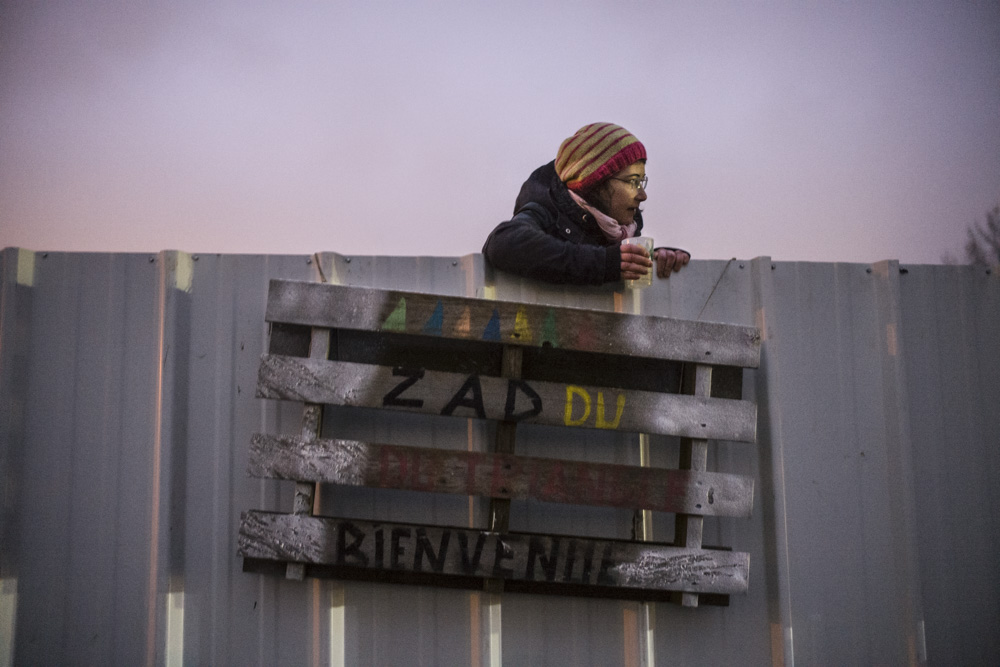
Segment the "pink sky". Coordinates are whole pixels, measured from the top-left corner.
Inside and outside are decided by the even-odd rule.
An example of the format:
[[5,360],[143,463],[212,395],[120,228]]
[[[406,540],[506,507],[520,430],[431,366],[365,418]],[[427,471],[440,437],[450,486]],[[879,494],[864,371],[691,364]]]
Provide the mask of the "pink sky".
[[0,244],[37,250],[214,252],[283,254],[334,251],[349,254],[450,256],[478,252],[492,227],[509,216],[519,185],[533,168],[552,159],[561,140],[589,121],[612,121],[631,129],[649,149],[647,231],[660,244],[689,247],[696,259],[769,255],[778,260],[939,262],[944,251],[961,249],[965,227],[1000,202],[1000,2],[579,2],[137,3],[64,1],[40,3],[6,2],[0,11]]

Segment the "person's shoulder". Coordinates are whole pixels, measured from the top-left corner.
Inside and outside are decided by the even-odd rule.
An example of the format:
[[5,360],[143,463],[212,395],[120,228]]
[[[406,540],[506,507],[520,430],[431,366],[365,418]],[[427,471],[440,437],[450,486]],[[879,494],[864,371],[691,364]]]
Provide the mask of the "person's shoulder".
[[555,161],[553,160],[537,168],[532,172],[527,181],[535,181],[548,187],[554,178],[557,176],[555,168]]
[[553,161],[534,170],[522,186],[515,202],[514,210],[515,214],[530,202],[538,203],[554,214],[555,210],[552,199],[551,188],[555,179],[557,179]]

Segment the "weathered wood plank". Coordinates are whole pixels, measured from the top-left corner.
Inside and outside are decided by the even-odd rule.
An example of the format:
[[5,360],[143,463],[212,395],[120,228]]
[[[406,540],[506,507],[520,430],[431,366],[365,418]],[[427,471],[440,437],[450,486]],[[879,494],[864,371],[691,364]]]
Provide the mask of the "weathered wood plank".
[[261,397],[360,407],[394,409],[451,416],[663,434],[737,441],[754,442],[756,435],[756,407],[752,402],[573,385],[450,373],[270,355],[263,355],[259,368],[257,396]]
[[738,325],[680,320],[660,317],[632,315],[565,307],[558,307],[294,281],[271,280],[266,317],[267,321],[303,325],[436,336],[446,338],[487,341],[527,346],[542,346],[652,358],[755,368],[759,365],[760,337],[757,328]]
[[[307,404],[303,408],[301,435],[305,442],[313,441],[321,436],[323,416],[323,404]],[[314,484],[297,483],[296,487],[293,513],[298,514],[312,514],[315,500],[316,489]],[[311,335],[309,357],[315,359],[328,359],[331,338],[329,329],[319,328],[312,328]]]
[[[304,442],[311,442],[320,437],[322,428],[323,404],[304,404],[303,409],[301,436]],[[293,513],[299,515],[309,515],[313,513],[316,496],[316,486],[314,482],[297,481],[295,487],[295,493],[293,501]],[[312,328],[310,332],[309,357],[316,359],[325,359],[329,357],[331,337],[331,329],[321,328]],[[301,581],[304,577],[304,566],[300,563],[289,563],[286,568],[286,578]]]
[[547,502],[649,509],[657,511],[717,516],[747,517],[751,515],[753,500],[753,479],[746,476],[611,464],[523,457],[500,453],[485,453],[412,447],[344,440],[319,439],[312,441],[292,436],[278,436],[257,433],[252,436],[248,473],[256,477],[504,498],[533,498]]
[[467,529],[407,524],[389,524],[336,518],[301,516],[252,511],[242,514],[239,539],[239,554],[246,558],[318,564],[378,572],[433,574],[441,576],[488,578],[553,585],[595,586],[634,589],[729,594],[746,593],[749,572],[749,554],[736,552],[677,548],[660,544],[594,539],[578,537],[496,533]]
[[[488,527],[490,531],[506,533],[509,529],[510,499],[496,494],[491,494],[488,519]],[[502,421],[497,426],[495,435],[493,452],[505,455],[513,455],[515,450],[517,421]],[[505,345],[503,351],[501,374],[502,378],[517,380],[521,378],[523,355],[523,348],[511,345]]]
[[[678,514],[675,518],[675,536],[674,543],[679,546],[690,548],[700,548],[703,543],[703,527],[704,521],[699,512],[689,514]],[[683,470],[702,471],[707,470],[707,458],[708,442],[704,439],[681,438],[678,468]],[[700,397],[710,396],[712,383],[713,367],[700,364],[693,367],[687,367],[684,382],[684,391]],[[699,603],[698,595],[690,593],[681,593],[679,602],[685,607],[697,607]]]

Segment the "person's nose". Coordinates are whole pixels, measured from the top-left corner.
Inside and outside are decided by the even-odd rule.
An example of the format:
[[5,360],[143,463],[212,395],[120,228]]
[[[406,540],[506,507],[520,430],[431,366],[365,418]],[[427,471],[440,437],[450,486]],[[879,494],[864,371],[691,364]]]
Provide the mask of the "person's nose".
[[647,196],[644,188],[640,187],[637,191],[635,197],[640,202],[647,200]]

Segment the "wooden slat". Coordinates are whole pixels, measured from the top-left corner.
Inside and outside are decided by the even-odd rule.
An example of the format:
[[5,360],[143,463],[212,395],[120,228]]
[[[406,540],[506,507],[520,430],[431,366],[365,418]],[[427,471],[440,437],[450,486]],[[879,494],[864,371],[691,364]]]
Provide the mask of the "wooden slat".
[[760,336],[755,327],[559,307],[293,281],[271,280],[266,317],[268,321],[312,326],[414,334],[528,346],[541,346],[651,358],[756,368],[759,364]]
[[360,407],[385,408],[452,416],[653,433],[737,441],[755,442],[756,406],[751,402],[594,387],[581,387],[550,382],[507,380],[494,377],[432,371],[396,369],[380,366],[271,355],[263,355],[259,369],[257,396],[261,397]]
[[[312,442],[321,435],[323,414],[323,404],[307,404],[303,406],[301,437],[304,442]],[[316,496],[316,484],[297,480],[293,502],[293,513],[300,515],[309,515],[313,513]],[[309,356],[315,359],[328,359],[331,338],[329,329],[319,328],[313,328],[310,335]],[[301,581],[304,577],[304,566],[300,563],[290,563],[286,568],[286,578]]]
[[[687,548],[700,548],[703,543],[703,519],[699,511],[688,514],[678,514],[675,518],[675,544]],[[698,471],[705,471],[707,467],[708,442],[704,439],[682,438],[679,456],[679,468],[683,470]],[[693,368],[688,368],[684,379],[685,391],[699,397],[706,397],[711,394],[712,376],[712,366],[697,365]],[[685,607],[697,607],[699,602],[697,593],[681,593],[679,602]]]
[[[323,404],[307,403],[303,408],[301,435],[303,441],[310,442],[318,438],[321,434],[323,415]],[[316,489],[314,484],[300,484],[296,485],[293,513],[298,514],[312,514],[314,505]],[[311,333],[309,356],[314,359],[324,360],[328,358],[330,346],[330,329],[314,328]]]
[[[505,533],[509,530],[510,499],[500,494],[489,494],[492,496],[489,508],[488,528],[493,531]],[[515,450],[517,421],[502,421],[497,425],[493,450],[496,454],[507,455],[513,455]],[[505,345],[502,360],[501,377],[508,379],[520,379],[522,367],[522,352],[523,348],[511,345]]]
[[753,478],[728,474],[537,458],[500,454],[422,448],[344,440],[319,439],[311,442],[299,437],[256,434],[252,438],[248,471],[251,476],[346,485],[508,498],[532,498],[547,502],[634,508],[705,515],[747,517],[751,515],[753,499]]
[[389,524],[337,518],[301,516],[253,511],[242,514],[238,553],[246,558],[327,565],[363,571],[424,574],[461,578],[492,578],[549,585],[601,586],[620,589],[624,593],[629,589],[731,594],[746,592],[749,570],[749,557],[746,553],[677,548],[665,545],[561,536],[495,533],[468,529],[406,524]]

